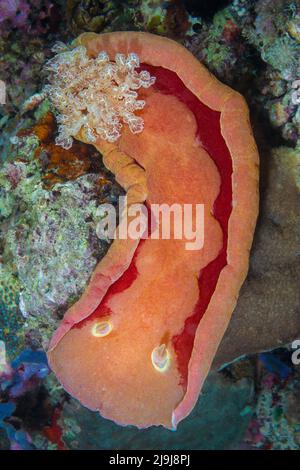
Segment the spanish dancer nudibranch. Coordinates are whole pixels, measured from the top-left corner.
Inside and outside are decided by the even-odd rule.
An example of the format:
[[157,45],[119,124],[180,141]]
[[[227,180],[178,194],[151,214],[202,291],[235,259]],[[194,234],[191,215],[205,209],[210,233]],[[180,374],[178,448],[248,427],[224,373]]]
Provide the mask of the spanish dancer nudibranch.
[[[141,32],[116,32],[103,34],[86,33],[78,37],[74,42],[79,90],[75,99],[71,87],[64,98],[55,83],[46,90],[62,114],[58,143],[69,147],[73,138],[93,144],[102,154],[104,163],[127,193],[127,205],[139,204],[148,208],[153,204],[203,204],[205,227],[203,248],[187,251],[185,239],[115,239],[104,258],[99,262],[82,297],[66,313],[49,346],[48,357],[50,366],[66,390],[85,406],[122,425],[133,425],[142,428],[160,424],[172,430],[194,407],[236,303],[239,291],[247,273],[249,255],[258,209],[258,154],[250,126],[247,105],[239,94],[221,83],[184,47],[169,39]],[[138,81],[131,89],[116,82],[113,90],[102,90],[109,86],[109,79],[127,64],[127,81]],[[93,66],[97,62],[103,68],[103,63],[115,66],[105,68],[106,85],[101,90],[94,75]],[[58,78],[62,68],[59,59],[55,59],[50,67]],[[80,96],[88,100],[89,86],[94,87],[86,107],[76,100]]]

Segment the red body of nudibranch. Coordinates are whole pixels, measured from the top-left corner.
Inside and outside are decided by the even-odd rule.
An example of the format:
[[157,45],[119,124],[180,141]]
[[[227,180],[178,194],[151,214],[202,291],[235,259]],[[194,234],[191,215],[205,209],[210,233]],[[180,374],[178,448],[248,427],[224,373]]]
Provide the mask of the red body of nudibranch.
[[241,96],[215,79],[185,48],[170,40],[145,33],[121,32],[100,35],[84,34],[75,41],[85,46],[90,56],[94,57],[104,49],[113,58],[116,52],[139,54],[143,67],[156,77],[155,85],[140,94],[148,103],[140,113],[144,120],[144,132],[134,135],[127,129],[114,145],[98,139],[94,144],[103,155],[104,164],[115,174],[117,180],[127,191],[128,203],[153,204],[204,204],[205,234],[204,246],[200,251],[186,250],[186,240],[115,240],[106,255],[98,265],[83,296],[66,314],[51,342],[48,355],[50,365],[66,389],[84,405],[123,425],[132,424],[142,428],[158,424],[173,429],[193,408],[235,305],[240,287],[247,273],[249,253],[258,209],[258,155],[249,124],[247,106]]

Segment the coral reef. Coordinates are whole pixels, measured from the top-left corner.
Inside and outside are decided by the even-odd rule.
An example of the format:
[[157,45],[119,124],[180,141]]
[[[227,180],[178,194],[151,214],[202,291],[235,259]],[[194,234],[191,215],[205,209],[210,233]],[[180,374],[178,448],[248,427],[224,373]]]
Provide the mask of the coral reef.
[[39,141],[39,145],[35,152],[35,157],[39,162],[42,169],[41,177],[45,188],[52,188],[54,184],[73,180],[87,173],[99,173],[98,185],[103,191],[103,197],[108,193],[110,186],[110,181],[101,171],[103,168],[99,157],[99,153],[91,146],[82,144],[78,141],[74,141],[70,149],[65,149],[55,144],[55,138],[57,130],[56,120],[53,114],[47,110],[47,105],[45,108],[45,102],[40,106],[43,110],[39,120],[35,125],[28,129],[19,131],[18,135],[22,137],[31,135],[35,135]]
[[260,355],[260,385],[257,400],[254,409],[254,413],[249,425],[245,440],[254,447],[261,449],[286,450],[298,450],[300,445],[299,408],[298,402],[299,396],[300,379],[299,372],[288,365],[291,352],[284,350],[279,350],[275,353],[265,353]]
[[[203,397],[191,415],[175,434],[158,427],[142,431],[133,428],[122,428],[81,406],[76,400],[68,398],[48,369],[44,354],[40,351],[26,350],[9,365],[10,369],[6,376],[0,374],[0,429],[4,430],[8,437],[1,445],[1,433],[0,438],[1,448],[53,450],[60,449],[149,449],[220,449],[238,447],[241,440],[249,425],[252,414],[254,393],[253,380],[254,368],[252,362],[246,361],[245,366],[249,372],[247,377],[232,373],[211,373],[203,390]],[[215,408],[219,410],[218,414],[214,413]],[[230,420],[231,426],[227,427]]]
[[[46,272],[50,265],[41,251],[48,224],[38,233],[37,221],[47,212],[54,220],[54,240],[62,250],[67,248],[60,239],[60,232],[69,234],[63,221],[58,221],[58,215],[64,210],[69,220],[87,216],[91,224],[92,239],[76,225],[76,234],[82,238],[76,246],[91,247],[89,260],[71,261],[76,273],[87,280],[96,261],[106,250],[94,235],[97,203],[119,190],[98,162],[100,155],[77,143],[66,153],[54,146],[55,130],[49,121],[43,138],[42,128],[23,133],[19,130],[33,128],[49,108],[49,102],[45,101],[35,110],[31,101],[23,108],[23,102],[41,90],[46,78],[41,72],[43,63],[51,57],[51,47],[57,40],[67,43],[81,32],[90,31],[143,30],[172,37],[185,44],[219,78],[244,94],[251,108],[251,116],[260,150],[262,171],[261,182],[262,195],[261,216],[257,230],[249,277],[245,285],[232,322],[218,354],[216,366],[233,359],[238,355],[287,343],[299,335],[298,241],[299,225],[298,215],[300,105],[299,100],[299,4],[296,0],[168,1],[144,1],[136,0],[99,2],[86,0],[10,0],[0,4],[0,79],[5,81],[7,90],[6,105],[0,105],[0,160],[9,160],[0,170],[0,244],[1,252],[0,275],[0,341],[5,341],[8,364],[28,346],[39,347],[51,334],[41,317],[53,326],[60,316],[60,305],[74,295],[80,295],[80,284],[75,293],[65,292],[65,278],[61,279],[60,292],[54,278],[58,270]],[[116,447],[143,447],[150,436],[153,447],[162,441],[159,432],[137,436],[133,431],[117,428],[79,406],[74,400],[69,401],[51,373],[35,388],[11,402],[5,401],[1,394],[0,425],[0,448],[17,448],[62,449],[62,433],[66,447],[83,448]],[[285,379],[267,370],[267,383],[260,384],[260,374],[254,373],[247,360],[241,360],[223,370],[223,374],[229,376],[238,370],[238,379],[245,377],[255,384],[258,405],[242,448],[291,448],[299,444],[298,388],[297,368]],[[194,421],[193,446],[198,449],[203,439],[208,447],[238,446],[241,435],[239,430],[225,437],[226,419],[215,433],[218,423],[214,423],[210,435],[197,432],[215,417],[215,403],[204,418]],[[30,265],[19,246],[37,259],[38,250],[43,258],[42,268],[50,281],[49,291],[59,296],[51,306],[44,309],[45,298],[36,291],[33,303],[28,299],[31,285],[38,285],[38,266]],[[23,276],[30,275],[31,281],[25,279],[25,299],[29,316],[25,318],[19,310],[19,293],[24,290],[18,274],[18,265]],[[249,399],[249,407],[245,399],[241,412],[249,420],[256,406]],[[56,250],[44,245],[47,253],[59,263],[64,262]],[[184,445],[184,428],[177,440],[171,435],[177,449]],[[32,410],[37,411],[40,424],[27,422]],[[67,193],[72,207],[62,207],[62,193]],[[27,240],[17,240],[13,227],[19,228],[17,233],[29,236]],[[232,407],[237,395],[228,394],[228,406]],[[16,418],[11,419],[17,404],[23,398]],[[224,399],[218,398],[218,409],[226,408]],[[259,371],[264,370],[263,362],[257,358]],[[169,445],[171,438],[165,434],[165,448]],[[226,393],[223,378],[220,397]],[[35,201],[39,202],[39,208],[32,207]],[[33,306],[35,317],[28,311]]]
[[[299,23],[299,6],[292,0],[275,1],[259,0],[253,5],[247,0],[233,2],[214,16],[211,23],[204,22],[199,32],[186,38],[185,43],[198,58],[204,61],[212,71],[224,81],[238,89],[247,96],[249,102],[254,108],[263,107],[269,114],[273,126],[279,128],[284,139],[291,143],[295,144],[299,136],[299,119],[298,104],[294,103],[300,71],[299,57],[300,53],[300,46],[297,34]],[[256,90],[257,93],[249,92],[249,85]]]
[[53,4],[50,0],[9,0],[6,2],[2,2],[0,8],[0,31],[5,34],[9,30],[20,30],[32,35],[41,35],[47,33],[50,25],[55,16],[55,8]]
[[71,31],[74,35],[87,31],[96,32],[100,32],[114,24],[122,24],[124,17],[132,18],[135,7],[139,5],[139,0],[127,0],[122,2],[118,2],[107,0],[101,2],[86,0],[68,0],[67,2],[66,15],[68,24]]
[[[72,150],[62,150],[57,158],[56,146],[51,139],[53,135],[49,130],[53,124],[53,117],[47,113],[36,126],[17,137],[15,145],[15,155],[13,161],[8,160],[3,166],[0,172],[1,187],[0,201],[2,264],[2,315],[0,321],[3,338],[8,340],[10,351],[14,349],[9,337],[15,343],[18,337],[19,323],[23,326],[22,335],[30,345],[45,346],[60,317],[60,312],[80,295],[97,261],[107,251],[108,243],[99,240],[96,234],[97,217],[96,213],[98,204],[105,201],[115,203],[120,190],[118,186],[110,181],[108,172],[101,171],[99,164],[93,167],[94,160],[99,160],[99,156],[87,146],[79,160],[75,160],[76,150],[81,151],[80,144],[73,146]],[[15,286],[13,290],[9,288],[13,281]]]
[[[40,351],[25,350],[11,363],[6,363],[6,369],[0,368],[0,429],[5,430],[9,443],[10,450],[31,450],[35,448],[29,433],[30,426],[27,418],[23,415],[24,405],[26,410],[30,394],[40,388],[43,380],[50,373],[47,363],[45,353]],[[6,360],[4,343],[0,341],[1,366]]]
[[97,32],[95,33],[103,32],[129,30],[142,30],[163,35],[176,38],[183,38],[188,31],[193,27],[195,20],[188,12],[181,0],[168,0],[164,1],[158,0],[127,0],[122,2],[112,1],[97,2],[88,0],[68,0],[66,12],[69,29],[74,36],[86,31]]
[[5,359],[5,350],[0,342],[0,399],[0,441],[1,449],[45,449],[49,450],[64,449],[138,449],[233,449],[297,449],[299,445],[299,426],[300,420],[298,402],[300,379],[298,369],[290,363],[290,350],[283,349],[242,360],[224,368],[221,373],[212,372],[206,382],[201,400],[189,418],[181,425],[176,433],[157,428],[141,431],[131,428],[121,428],[84,408],[75,400],[68,398],[53,376],[49,371],[44,352],[38,351],[26,350],[11,363]]
[[154,449],[161,450],[166,449],[175,450],[180,449],[184,450],[195,449],[225,449],[237,447],[242,439],[251,419],[254,391],[252,377],[235,379],[227,377],[221,373],[212,372],[205,384],[202,396],[192,413],[179,427],[175,434],[160,427],[155,427],[145,430],[138,430],[132,427],[128,428],[122,428],[79,406],[78,402],[72,400],[65,404],[61,417],[61,421],[64,431],[63,438],[68,448],[73,449],[94,449],[99,448],[99,442],[102,449]]
[[6,85],[6,97],[4,105],[0,104],[0,160],[5,159],[10,152],[10,142],[9,137],[19,129],[24,128],[32,123],[31,115],[23,113],[22,105],[24,101],[41,88],[41,70],[45,60],[51,56],[51,45],[58,36],[62,40],[65,34],[65,30],[57,19],[61,19],[61,7],[58,2],[46,0],[10,0],[1,3],[0,10],[0,78]]

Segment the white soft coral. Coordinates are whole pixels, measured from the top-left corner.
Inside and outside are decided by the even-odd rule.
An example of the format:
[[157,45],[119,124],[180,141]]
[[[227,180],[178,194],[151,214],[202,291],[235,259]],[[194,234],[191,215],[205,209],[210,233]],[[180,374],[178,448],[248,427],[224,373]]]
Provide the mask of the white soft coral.
[[116,54],[114,62],[110,61],[108,54],[104,51],[100,52],[96,58],[89,58],[85,47],[81,46],[68,50],[65,45],[60,45],[58,54],[45,65],[50,73],[49,84],[45,86],[43,91],[48,97],[58,112],[57,120],[59,124],[56,143],[67,149],[71,147],[73,138],[83,128],[87,140],[92,143],[99,137],[110,142],[114,142],[120,137],[123,124],[127,124],[133,133],[140,133],[144,127],[143,118],[134,114],[135,110],[142,110],[146,101],[138,99],[137,89],[150,87],[155,81],[148,71],[136,71],[140,64],[138,56],[134,53],[129,53],[127,57],[122,54]]

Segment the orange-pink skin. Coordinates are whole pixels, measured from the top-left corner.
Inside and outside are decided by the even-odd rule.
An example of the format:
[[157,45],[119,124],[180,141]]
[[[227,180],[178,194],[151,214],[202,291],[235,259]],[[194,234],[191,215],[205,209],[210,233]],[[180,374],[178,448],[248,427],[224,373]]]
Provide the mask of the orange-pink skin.
[[[79,301],[69,309],[51,341],[48,354],[50,364],[65,388],[91,409],[98,409],[102,415],[122,424],[134,424],[140,427],[162,424],[166,427],[176,429],[177,425],[193,408],[236,303],[239,291],[248,270],[248,260],[258,209],[258,154],[249,123],[248,109],[243,98],[237,93],[219,82],[183,47],[171,40],[146,33],[119,32],[99,35],[91,33],[83,34],[76,40],[76,44],[83,44],[91,56],[97,55],[99,51],[106,50],[112,60],[116,52],[128,53],[135,52],[139,55],[141,62],[156,66],[162,66],[177,73],[187,88],[207,106],[221,113],[221,132],[232,157],[233,171],[232,179],[233,205],[228,226],[227,264],[220,274],[215,291],[197,329],[192,354],[189,362],[187,387],[181,387],[175,359],[163,379],[160,373],[155,375],[148,364],[143,366],[139,376],[125,384],[119,383],[120,394],[113,384],[113,370],[107,375],[103,370],[103,381],[116,396],[115,401],[109,396],[106,400],[110,407],[97,396],[93,380],[84,385],[84,377],[76,378],[77,371],[84,375],[84,369],[99,354],[84,329],[71,330],[72,326],[90,315],[100,303],[108,289],[124,272],[130,264],[139,242],[135,240],[116,240],[98,265],[85,292]],[[222,235],[219,225],[210,212],[219,190],[219,175],[213,162],[202,148],[193,144],[193,117],[187,108],[173,96],[162,96],[150,91],[146,93],[147,105],[143,114],[145,121],[145,129],[141,135],[135,136],[126,131],[116,146],[99,140],[95,145],[103,153],[105,165],[112,170],[120,184],[128,191],[129,203],[158,202],[204,202],[206,209],[206,241],[202,252],[184,252],[179,241],[169,241],[167,249],[158,241],[146,241],[137,263],[139,274],[138,282],[122,294],[121,301],[117,298],[111,302],[112,309],[119,312],[127,306],[134,321],[131,325],[133,337],[143,332],[134,329],[141,321],[131,297],[140,291],[147,292],[150,310],[154,300],[151,296],[151,280],[159,275],[151,263],[153,256],[163,266],[164,253],[169,250],[164,262],[171,266],[177,253],[181,262],[179,267],[183,282],[176,287],[176,278],[170,266],[165,287],[167,299],[160,298],[160,307],[171,303],[166,292],[171,291],[171,302],[174,306],[176,315],[171,316],[168,326],[171,335],[179,333],[185,319],[195,303],[198,290],[191,280],[189,269],[194,269],[196,273],[217,255],[222,243]],[[172,175],[176,184],[167,188],[163,186],[168,180],[172,166],[168,160],[172,158],[172,139],[179,144],[183,158],[182,166]],[[134,381],[142,381],[140,396],[145,398],[145,412],[134,410],[127,403],[134,392]],[[190,200],[178,175],[184,175],[185,170],[189,185]],[[79,359],[72,361],[72,353],[76,347],[85,357],[85,363]],[[181,299],[180,288],[185,294],[187,309],[175,303]],[[199,160],[191,166],[195,159],[188,159],[193,151]],[[155,155],[164,155],[165,167]],[[142,313],[146,307],[146,301],[140,301]],[[149,271],[145,264],[145,259],[150,261]],[[109,356],[109,346],[102,346]],[[154,390],[147,391],[146,383]],[[122,322],[122,314],[115,320]],[[184,279],[185,265],[187,270],[185,283]],[[154,395],[157,401],[163,403],[156,406]],[[80,140],[85,140],[84,135],[79,135]],[[185,158],[185,148],[190,148]],[[115,375],[119,373],[116,362]],[[129,361],[134,360],[130,351]],[[125,331],[127,327],[125,322],[122,327]],[[148,339],[144,339],[146,349]],[[146,409],[148,402],[150,411]]]

